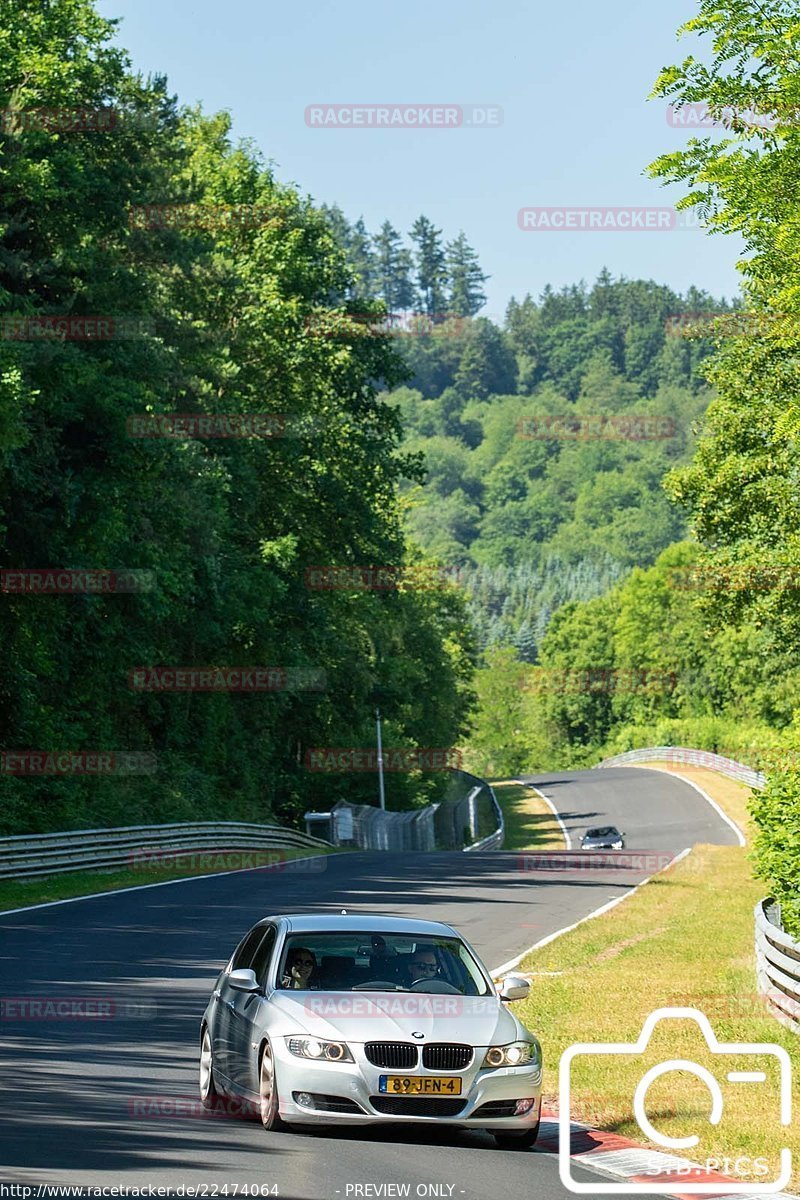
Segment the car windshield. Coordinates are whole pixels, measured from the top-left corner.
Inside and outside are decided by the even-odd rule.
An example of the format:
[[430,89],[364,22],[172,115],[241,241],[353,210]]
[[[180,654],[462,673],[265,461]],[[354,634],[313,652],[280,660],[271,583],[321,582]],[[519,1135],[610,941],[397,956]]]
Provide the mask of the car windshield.
[[286,938],[278,964],[277,986],[281,988],[307,990],[344,991],[364,990],[424,992],[481,996],[491,994],[490,983],[477,961],[460,939],[422,935],[410,935],[373,931],[295,933]]
[[618,836],[618,832],[615,827],[605,827],[603,828],[593,829],[588,831],[587,837],[592,838],[600,838]]

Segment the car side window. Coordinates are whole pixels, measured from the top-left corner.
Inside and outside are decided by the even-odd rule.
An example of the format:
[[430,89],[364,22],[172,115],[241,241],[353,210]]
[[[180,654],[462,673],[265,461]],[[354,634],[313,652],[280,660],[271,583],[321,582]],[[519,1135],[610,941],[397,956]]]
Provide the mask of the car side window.
[[277,929],[270,924],[263,928],[264,936],[256,951],[251,965],[259,984],[264,987],[269,966],[275,946],[277,935]]
[[255,926],[246,936],[237,948],[231,961],[231,970],[246,969],[252,967],[255,954],[264,935],[264,926]]

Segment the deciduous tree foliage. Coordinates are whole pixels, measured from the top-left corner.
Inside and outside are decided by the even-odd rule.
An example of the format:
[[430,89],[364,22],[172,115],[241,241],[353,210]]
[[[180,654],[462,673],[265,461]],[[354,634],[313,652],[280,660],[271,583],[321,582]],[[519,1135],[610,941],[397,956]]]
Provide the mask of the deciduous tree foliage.
[[[729,571],[734,565],[748,583],[715,595],[709,614],[736,629],[754,628],[775,641],[796,659],[800,621],[797,586],[790,577],[800,564],[800,528],[797,503],[798,366],[800,305],[800,23],[796,4],[785,0],[702,0],[698,13],[684,29],[705,39],[708,50],[702,61],[692,56],[662,72],[654,93],[682,105],[702,100],[729,129],[724,138],[694,138],[685,150],[659,158],[651,170],[665,180],[683,182],[691,188],[683,203],[696,208],[714,231],[736,232],[744,238],[747,254],[741,265],[748,308],[761,315],[751,323],[751,335],[725,341],[708,374],[720,395],[710,410],[707,430],[691,466],[672,475],[669,489],[690,511],[693,526],[714,567]],[[776,773],[753,809],[759,829],[757,870],[771,883],[788,926],[800,935],[800,772]],[[767,128],[752,113],[772,116]]]
[[[288,820],[345,792],[355,799],[372,798],[372,778],[326,779],[304,769],[304,751],[311,746],[373,745],[376,698],[386,718],[385,745],[457,745],[469,705],[470,643],[463,606],[453,591],[315,591],[306,584],[308,566],[402,564],[408,555],[396,495],[397,482],[418,473],[413,458],[401,450],[398,414],[375,391],[401,382],[404,368],[385,337],[320,337],[317,317],[348,296],[356,312],[359,291],[325,215],[276,179],[252,146],[231,144],[228,117],[180,109],[163,82],[137,79],[114,41],[114,24],[101,19],[87,0],[56,0],[36,7],[1,2],[0,108],[114,110],[119,116],[111,129],[74,131],[6,121],[0,134],[1,194],[0,313],[142,317],[136,336],[103,340],[0,340],[0,568],[144,569],[153,572],[153,590],[127,595],[0,595],[1,703],[0,746],[4,749],[150,751],[158,758],[154,776],[19,778],[0,772],[0,826],[4,832],[218,816]],[[133,692],[128,673],[142,665],[311,668],[323,674],[323,690],[286,689],[272,694]],[[138,413],[282,414],[287,436],[242,438],[131,438],[126,422]],[[422,801],[437,790],[436,779],[390,780],[389,804]],[[137,222],[130,214],[139,205],[193,207],[192,222]],[[226,220],[232,210],[252,214],[248,220]]]

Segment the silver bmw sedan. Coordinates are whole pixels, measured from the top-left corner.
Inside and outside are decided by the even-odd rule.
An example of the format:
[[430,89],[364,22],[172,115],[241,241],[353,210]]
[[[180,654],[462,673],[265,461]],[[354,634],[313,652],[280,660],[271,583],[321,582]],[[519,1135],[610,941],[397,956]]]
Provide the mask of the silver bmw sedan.
[[209,1109],[227,1098],[254,1107],[267,1131],[303,1124],[341,1124],[419,1122],[486,1128],[502,1148],[522,1149],[535,1143],[539,1129],[543,1058],[540,1044],[503,1003],[526,997],[529,985],[522,977],[506,976],[498,991],[476,953],[453,928],[443,923],[368,915],[283,915],[264,918],[245,936],[218,977],[200,1026],[200,1095]]

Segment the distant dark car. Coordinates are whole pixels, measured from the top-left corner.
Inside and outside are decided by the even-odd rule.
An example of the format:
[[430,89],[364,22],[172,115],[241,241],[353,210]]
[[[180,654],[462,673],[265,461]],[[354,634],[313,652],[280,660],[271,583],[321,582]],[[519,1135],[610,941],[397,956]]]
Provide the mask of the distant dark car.
[[580,848],[590,850],[621,850],[625,848],[625,834],[620,832],[615,826],[608,826],[591,829],[583,836]]

